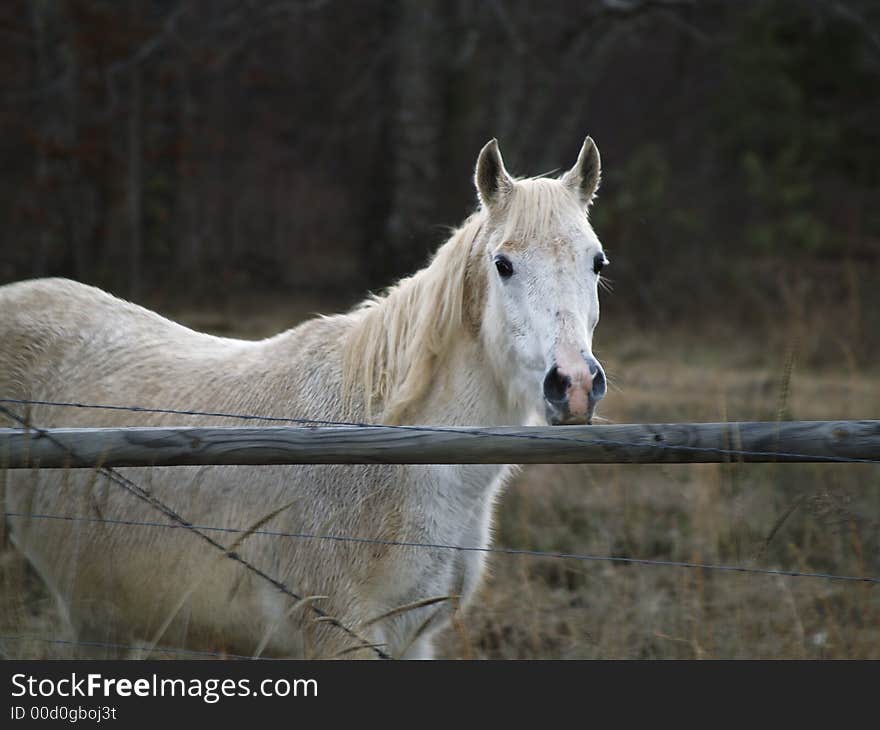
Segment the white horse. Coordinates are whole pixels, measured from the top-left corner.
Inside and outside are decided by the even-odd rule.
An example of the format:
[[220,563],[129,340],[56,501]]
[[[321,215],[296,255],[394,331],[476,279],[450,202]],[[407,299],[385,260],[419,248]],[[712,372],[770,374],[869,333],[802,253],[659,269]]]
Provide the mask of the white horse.
[[[115,404],[289,417],[406,424],[516,425],[542,418],[552,424],[587,424],[606,389],[604,372],[592,353],[592,336],[599,317],[598,282],[607,259],[586,215],[600,179],[600,157],[592,139],[587,138],[573,167],[557,179],[510,177],[494,139],[481,150],[474,173],[480,207],[439,249],[427,267],[345,314],[313,319],[267,340],[244,341],[201,334],[89,286],[62,279],[31,280],[0,287],[0,398]],[[93,470],[8,471],[7,509],[17,513],[87,517],[90,521],[9,518],[12,539],[45,580],[76,637],[96,641],[153,641],[161,644],[295,657],[376,656],[332,622],[315,620],[313,605],[394,657],[431,657],[433,636],[474,593],[483,571],[484,554],[443,549],[250,534],[233,546],[239,555],[309,600],[297,602],[182,529],[111,524],[100,520],[163,521],[162,516]],[[489,545],[493,507],[511,467],[497,465],[192,467],[119,470],[196,525],[352,536],[388,541],[473,546]],[[237,422],[170,415],[5,404],[37,426],[232,425]],[[420,606],[410,606],[437,597],[451,598]]]

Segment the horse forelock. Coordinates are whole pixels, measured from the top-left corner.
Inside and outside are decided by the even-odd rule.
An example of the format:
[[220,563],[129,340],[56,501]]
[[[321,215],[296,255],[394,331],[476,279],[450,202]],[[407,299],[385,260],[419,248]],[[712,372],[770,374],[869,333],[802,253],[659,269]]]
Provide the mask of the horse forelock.
[[555,233],[570,227],[588,225],[587,211],[574,194],[557,179],[539,177],[516,180],[512,190],[498,214],[502,240],[520,248],[552,245],[556,239]]

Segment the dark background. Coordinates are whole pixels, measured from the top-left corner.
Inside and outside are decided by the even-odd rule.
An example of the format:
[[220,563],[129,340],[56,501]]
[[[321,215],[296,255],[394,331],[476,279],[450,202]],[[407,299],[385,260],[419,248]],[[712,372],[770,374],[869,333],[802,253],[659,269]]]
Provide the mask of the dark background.
[[0,121],[0,282],[48,274],[74,277],[148,304],[171,302],[210,306],[257,291],[287,297],[312,296],[347,305],[418,267],[475,205],[471,171],[481,144],[495,135],[513,174],[531,175],[571,166],[586,133],[595,137],[603,156],[605,178],[592,218],[613,262],[614,316],[667,326],[723,321],[753,325],[775,320],[822,320],[822,327],[857,344],[855,357],[867,358],[876,350],[880,242],[880,3],[865,0],[761,1],[614,0],[546,3],[496,0],[314,0],[310,1],[34,0],[4,3],[0,15],[2,98]]

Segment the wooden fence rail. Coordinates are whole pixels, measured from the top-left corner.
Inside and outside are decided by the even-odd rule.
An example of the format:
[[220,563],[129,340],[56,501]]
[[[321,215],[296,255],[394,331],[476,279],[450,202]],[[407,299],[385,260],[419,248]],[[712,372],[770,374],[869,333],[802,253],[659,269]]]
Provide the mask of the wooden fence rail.
[[249,427],[245,428],[161,427],[46,429],[36,430],[0,429],[0,468],[127,467],[197,465],[359,464],[393,463],[410,464],[518,463],[666,463],[880,461],[880,420],[818,421],[658,424],[549,427],[296,427]]

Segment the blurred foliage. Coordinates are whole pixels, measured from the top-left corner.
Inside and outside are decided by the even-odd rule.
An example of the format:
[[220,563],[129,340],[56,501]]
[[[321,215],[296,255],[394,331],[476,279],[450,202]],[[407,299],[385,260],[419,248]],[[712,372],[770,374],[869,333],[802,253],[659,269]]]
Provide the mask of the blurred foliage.
[[816,13],[815,5],[777,0],[752,5],[740,20],[735,38],[726,51],[726,78],[719,97],[717,118],[719,143],[724,157],[739,168],[747,191],[746,242],[758,251],[786,250],[824,254],[838,253],[847,248],[848,227],[845,215],[861,216],[864,234],[880,240],[880,213],[876,205],[862,206],[859,201],[880,193],[880,68],[875,47],[872,58],[864,38],[867,29],[845,18]]
[[0,282],[31,276],[68,275],[134,298],[222,299],[256,290],[355,299],[415,269],[476,204],[470,176],[477,152],[487,139],[498,136],[509,170],[525,175],[569,166],[586,132],[596,138],[603,156],[603,185],[591,215],[614,263],[614,310],[653,324],[673,324],[718,311],[747,321],[814,316],[805,302],[845,313],[870,341],[879,309],[880,205],[880,4],[866,0],[631,1],[483,2],[476,0],[363,0],[359,3],[209,0],[13,0],[0,6],[0,23],[8,42],[0,46],[4,104],[0,110],[0,208],[7,224],[0,232]]

